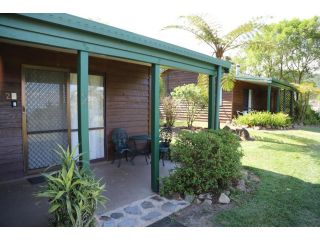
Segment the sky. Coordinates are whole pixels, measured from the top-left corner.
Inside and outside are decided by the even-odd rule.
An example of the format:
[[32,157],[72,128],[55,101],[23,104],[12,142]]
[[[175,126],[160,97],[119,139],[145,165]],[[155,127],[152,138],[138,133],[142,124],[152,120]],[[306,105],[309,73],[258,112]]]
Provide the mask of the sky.
[[45,0],[29,0],[27,1],[11,0],[6,2],[5,6],[2,5],[1,11],[22,12],[64,12],[101,22],[130,31],[150,37],[158,39],[197,51],[205,54],[212,55],[212,50],[207,46],[199,42],[189,33],[179,30],[162,30],[163,26],[179,23],[178,17],[184,15],[198,14],[207,17],[210,21],[220,25],[223,33],[225,33],[254,17],[261,16],[272,16],[274,22],[283,19],[289,19],[294,17],[307,18],[320,14],[320,0],[226,0],[156,0],[60,0],[51,1]]

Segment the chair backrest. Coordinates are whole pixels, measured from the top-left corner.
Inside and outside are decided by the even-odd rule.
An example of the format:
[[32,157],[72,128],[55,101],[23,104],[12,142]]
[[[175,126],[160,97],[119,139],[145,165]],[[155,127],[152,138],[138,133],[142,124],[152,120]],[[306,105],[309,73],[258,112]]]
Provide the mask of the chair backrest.
[[172,134],[173,136],[172,129],[169,127],[165,127],[161,129],[160,134],[160,142],[165,143],[169,145],[172,139]]
[[127,148],[128,136],[127,132],[122,128],[117,128],[112,131],[112,141],[115,147],[116,152],[117,151],[120,151],[125,148]]

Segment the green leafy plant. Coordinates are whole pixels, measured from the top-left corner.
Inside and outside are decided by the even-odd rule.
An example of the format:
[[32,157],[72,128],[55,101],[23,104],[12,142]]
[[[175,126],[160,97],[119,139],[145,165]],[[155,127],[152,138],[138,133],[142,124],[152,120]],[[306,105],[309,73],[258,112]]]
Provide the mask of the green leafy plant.
[[182,131],[178,136],[171,148],[172,159],[178,161],[180,166],[172,172],[169,176],[162,179],[161,193],[164,195],[170,195],[174,193],[178,193],[184,195],[188,194],[195,195],[206,193],[215,193],[226,187],[231,182],[240,176],[240,172],[241,164],[240,160],[243,155],[238,137],[231,133],[225,130],[205,130],[198,132]]
[[300,84],[294,84],[299,93],[299,97],[295,103],[295,121],[299,123],[310,124],[314,125],[319,123],[317,114],[312,110],[309,104],[310,98],[311,96],[315,96],[320,95],[320,88],[317,88],[314,82],[309,82],[307,81]]
[[173,98],[178,101],[182,102],[186,104],[186,114],[187,124],[190,129],[192,127],[196,117],[200,112],[202,110],[207,106],[208,102],[207,96],[203,94],[203,93],[202,89],[198,86],[194,84],[189,84],[185,85],[176,87],[172,93]]
[[177,101],[170,96],[165,97],[161,98],[161,103],[163,108],[163,112],[165,116],[166,121],[165,125],[168,127],[173,127],[176,120],[177,114],[176,115],[177,105]]
[[57,151],[61,158],[61,170],[43,174],[47,181],[47,186],[36,194],[37,197],[43,197],[49,199],[50,206],[48,211],[52,216],[52,224],[55,226],[75,226],[79,227],[86,226],[95,226],[96,221],[95,220],[94,214],[98,204],[105,204],[106,198],[101,194],[104,190],[105,186],[100,184],[100,180],[97,180],[87,172],[79,168],[76,163],[80,156],[75,156],[75,154],[77,147],[71,151],[67,147],[66,151],[63,147],[59,146],[59,151]]
[[256,126],[267,127],[271,127],[275,128],[282,127],[287,127],[292,124],[292,120],[291,119],[288,115],[281,112],[277,113],[265,112],[250,112],[250,113],[243,115],[240,116],[233,120],[233,123],[237,125],[246,125],[250,127]]

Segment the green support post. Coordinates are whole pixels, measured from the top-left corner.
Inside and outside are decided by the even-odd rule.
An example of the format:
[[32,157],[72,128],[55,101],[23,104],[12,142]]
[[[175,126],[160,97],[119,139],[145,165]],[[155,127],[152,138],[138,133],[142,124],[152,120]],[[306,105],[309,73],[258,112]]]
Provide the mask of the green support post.
[[223,67],[219,66],[217,68],[217,74],[215,88],[215,105],[214,122],[214,129],[217,130],[220,128],[219,114],[220,110],[220,94],[221,84],[222,72],[222,68]]
[[280,112],[280,97],[281,91],[279,87],[277,91],[276,102],[276,112]]
[[153,192],[159,192],[159,137],[160,117],[160,109],[159,111],[160,103],[160,65],[156,64],[152,64],[151,71],[151,187]]
[[268,84],[267,95],[267,111],[270,112],[271,110],[271,84]]
[[283,112],[286,113],[286,91],[284,88],[283,93]]
[[79,153],[83,155],[80,156],[81,163],[81,167],[86,170],[90,171],[89,156],[89,139],[88,116],[88,66],[89,62],[88,57],[88,52],[82,51],[78,51],[78,57],[77,75],[78,77],[77,86],[78,116],[78,131],[79,149]]
[[290,116],[292,117],[294,114],[294,92],[292,91],[290,91]]
[[215,123],[215,97],[216,89],[215,91],[216,86],[215,79],[213,75],[209,75],[209,79],[208,100],[209,100],[208,105],[208,129],[214,129]]

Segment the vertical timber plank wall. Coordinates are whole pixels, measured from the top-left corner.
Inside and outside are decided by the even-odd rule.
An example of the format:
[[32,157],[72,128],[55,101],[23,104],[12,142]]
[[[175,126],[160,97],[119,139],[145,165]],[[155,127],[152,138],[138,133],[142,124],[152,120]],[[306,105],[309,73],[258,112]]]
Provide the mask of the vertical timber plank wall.
[[[14,45],[4,43],[0,43],[0,181],[4,181],[12,179],[19,178],[24,176],[23,168],[22,143],[22,120],[21,97],[21,68],[22,64],[60,68],[68,69],[72,72],[76,73],[77,67],[77,58],[76,54],[71,54]],[[148,66],[99,58],[90,57],[89,62],[89,74],[103,75],[106,79],[106,143],[108,147],[107,152],[112,155],[111,140],[111,132],[113,128],[122,127],[126,129],[129,135],[146,133],[150,134],[149,123],[149,93],[150,87],[149,83],[150,67]],[[18,103],[16,108],[11,108],[10,101],[5,100],[5,92],[16,92],[18,96]]]
[[[175,87],[193,83],[197,85],[198,73],[169,69],[163,73],[163,77],[167,94],[169,94]],[[232,117],[232,107],[233,93],[224,91],[222,93],[222,104],[220,107],[220,123],[226,123],[227,121],[231,121]],[[196,121],[207,122],[208,120],[208,109],[206,108],[197,116]],[[185,120],[185,105],[181,104],[181,108],[177,112],[177,118],[180,120]]]

